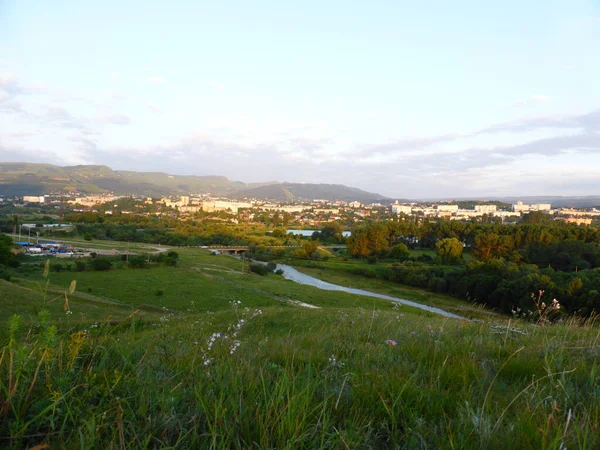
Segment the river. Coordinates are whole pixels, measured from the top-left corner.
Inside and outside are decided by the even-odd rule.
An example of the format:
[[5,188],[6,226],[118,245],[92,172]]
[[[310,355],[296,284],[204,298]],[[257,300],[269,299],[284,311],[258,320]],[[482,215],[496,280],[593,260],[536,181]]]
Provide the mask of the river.
[[399,298],[377,293],[355,288],[351,288],[334,284],[320,280],[316,278],[298,271],[294,267],[282,264],[277,264],[277,269],[284,270],[283,277],[300,284],[309,285],[324,290],[339,291],[386,300],[413,307],[436,314],[455,319],[468,320],[464,317],[451,313],[442,309]]

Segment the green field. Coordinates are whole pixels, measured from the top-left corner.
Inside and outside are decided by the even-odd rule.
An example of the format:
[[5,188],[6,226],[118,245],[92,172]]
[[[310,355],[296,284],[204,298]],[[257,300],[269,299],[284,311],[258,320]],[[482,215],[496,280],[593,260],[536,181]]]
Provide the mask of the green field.
[[[13,271],[12,282],[0,282],[0,409],[0,448],[26,448],[46,444],[53,448],[281,448],[285,449],[410,448],[598,448],[600,444],[600,331],[594,323],[571,321],[553,325],[537,325],[503,317],[448,297],[377,280],[354,278],[338,269],[301,269],[329,281],[396,295],[482,319],[476,322],[449,319],[385,301],[298,285],[272,273],[265,277],[248,273],[239,260],[225,256],[213,256],[201,249],[180,249],[179,267],[155,266],[143,269],[113,269],[103,272],[51,272],[45,279],[42,267],[28,266]],[[78,289],[68,296],[71,315],[64,312],[64,295],[73,279]]]

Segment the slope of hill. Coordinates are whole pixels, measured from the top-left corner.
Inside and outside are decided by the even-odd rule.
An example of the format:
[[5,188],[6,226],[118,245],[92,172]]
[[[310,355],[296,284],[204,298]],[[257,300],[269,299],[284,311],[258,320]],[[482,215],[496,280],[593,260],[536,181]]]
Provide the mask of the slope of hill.
[[250,197],[289,201],[297,199],[324,199],[334,201],[358,201],[366,203],[387,199],[384,196],[341,185],[267,182],[246,184],[242,182],[232,181],[223,176],[194,176],[172,175],[160,172],[115,171],[104,165],[84,165],[60,167],[48,164],[16,163],[0,163],[0,195],[40,195],[53,193],[72,192],[90,193],[113,192],[117,194],[132,194],[152,196],[169,195],[179,195],[193,193],[210,193],[214,195],[225,195],[235,197]]
[[152,172],[115,171],[106,166],[92,165],[86,165],[59,167],[47,164],[15,163],[0,163],[0,195],[39,195],[57,192],[80,192],[85,193],[112,192],[119,194],[162,195],[169,195],[186,194],[192,192],[206,193],[207,192],[222,195],[248,187],[255,187],[263,184],[248,185],[244,183],[232,181],[223,176],[191,176],[171,175],[164,173]]
[[309,199],[322,199],[332,201],[358,201],[362,203],[370,203],[380,201],[390,200],[389,199],[377,193],[372,193],[355,188],[334,184],[285,183],[275,184],[242,190],[231,195],[240,198],[244,197],[253,198],[265,198],[277,201],[287,201]]

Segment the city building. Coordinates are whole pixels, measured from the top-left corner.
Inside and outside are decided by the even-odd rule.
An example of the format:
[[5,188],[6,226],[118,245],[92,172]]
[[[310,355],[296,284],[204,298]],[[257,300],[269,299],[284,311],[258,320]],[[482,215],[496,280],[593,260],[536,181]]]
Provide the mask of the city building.
[[497,205],[475,205],[475,211],[481,214],[491,214],[497,211]]
[[394,214],[408,214],[408,215],[412,213],[412,206],[408,205],[393,204],[392,206],[391,204],[391,212]]
[[45,201],[45,196],[24,196],[23,199],[24,202],[35,203],[44,203]]

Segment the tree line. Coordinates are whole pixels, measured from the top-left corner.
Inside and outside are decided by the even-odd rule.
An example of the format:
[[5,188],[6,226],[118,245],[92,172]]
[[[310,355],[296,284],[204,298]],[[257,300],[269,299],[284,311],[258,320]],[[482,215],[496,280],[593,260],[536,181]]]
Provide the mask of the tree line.
[[[392,258],[398,261],[385,269],[360,268],[360,275],[381,278],[454,296],[490,306],[506,313],[529,310],[533,306],[531,296],[543,291],[545,300],[550,302],[556,297],[567,312],[587,315],[600,310],[600,234],[597,228],[557,224],[526,224],[508,225],[425,221],[421,225],[409,222],[374,222],[355,227],[348,241],[348,252],[352,257],[372,260],[379,258]],[[437,258],[419,259],[409,256],[393,257],[398,246],[436,248]],[[468,263],[462,258],[465,249],[470,251],[474,260]]]

